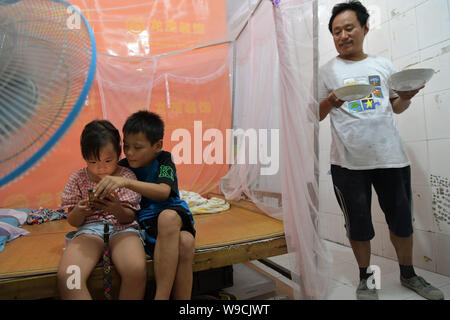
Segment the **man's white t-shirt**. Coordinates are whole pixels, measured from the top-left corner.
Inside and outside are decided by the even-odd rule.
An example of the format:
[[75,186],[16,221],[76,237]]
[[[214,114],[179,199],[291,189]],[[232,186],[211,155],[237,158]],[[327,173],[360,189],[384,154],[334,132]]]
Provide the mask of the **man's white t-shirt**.
[[357,61],[344,60],[338,57],[334,58],[320,68],[319,79],[319,101],[323,101],[328,96],[330,92],[345,85],[360,83],[372,83],[376,87],[369,96],[361,100],[346,102],[339,108],[334,108],[329,112],[332,138],[331,149],[331,163],[343,167],[354,170],[361,170],[381,168],[400,168],[410,165],[406,149],[398,131],[390,99],[398,97],[388,86],[388,79],[396,70],[390,61],[384,58],[369,55],[365,60]]

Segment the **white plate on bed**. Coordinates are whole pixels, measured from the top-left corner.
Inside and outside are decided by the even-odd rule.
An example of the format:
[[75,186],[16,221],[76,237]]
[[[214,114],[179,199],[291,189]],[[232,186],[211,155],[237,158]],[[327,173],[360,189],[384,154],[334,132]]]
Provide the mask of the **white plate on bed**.
[[343,101],[353,101],[362,99],[370,95],[373,90],[375,86],[368,84],[356,84],[354,85],[344,86],[337,89],[333,91],[334,95],[339,99]]
[[396,91],[409,91],[418,89],[431,79],[435,72],[433,69],[407,69],[396,73],[391,76],[388,81],[391,88]]

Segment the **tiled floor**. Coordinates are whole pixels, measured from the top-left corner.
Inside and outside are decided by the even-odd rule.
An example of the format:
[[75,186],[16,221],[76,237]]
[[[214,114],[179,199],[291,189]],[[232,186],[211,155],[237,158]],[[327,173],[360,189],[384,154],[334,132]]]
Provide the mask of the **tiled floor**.
[[[325,241],[329,248],[333,256],[333,262],[329,292],[327,299],[332,300],[356,300],[355,294],[356,288],[359,281],[359,271],[351,248],[327,241]],[[381,271],[381,288],[379,295],[379,300],[426,300],[414,292],[402,286],[399,280],[399,267],[396,261],[381,257],[372,255],[371,260],[371,264],[379,266]],[[419,268],[415,268],[416,273],[424,278],[429,282],[443,291],[446,300],[450,300],[450,277],[424,270]],[[252,261],[253,265],[276,278],[279,281],[291,287],[296,286],[293,282],[272,269],[257,261]],[[284,267],[291,270],[288,254],[271,258],[269,259]]]

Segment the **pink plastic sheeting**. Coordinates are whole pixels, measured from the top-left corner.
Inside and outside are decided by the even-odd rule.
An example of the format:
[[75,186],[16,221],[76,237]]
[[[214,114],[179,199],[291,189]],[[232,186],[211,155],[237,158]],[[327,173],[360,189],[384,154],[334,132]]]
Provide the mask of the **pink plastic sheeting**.
[[[100,107],[99,117],[107,119],[121,129],[126,118],[132,113],[139,110],[149,110],[160,114],[165,122],[164,149],[173,153],[181,188],[201,193],[217,190],[218,181],[229,170],[224,157],[213,163],[206,163],[208,142],[204,136],[208,129],[217,130],[225,137],[225,129],[230,127],[231,118],[229,76],[232,54],[226,42],[228,29],[226,24],[225,1],[184,0],[156,1],[137,0],[127,1],[98,0],[93,3],[86,0],[75,0],[92,25],[98,44],[98,54],[96,80],[98,99],[92,103],[96,110]],[[195,135],[195,123],[200,124],[202,130],[201,135]],[[245,15],[249,8],[239,11],[239,16]],[[185,142],[189,146],[180,150],[179,146]],[[180,137],[180,130],[190,135]]]
[[[279,129],[279,171],[272,175],[261,175],[261,168],[268,166],[260,160],[257,164],[234,164],[227,175],[221,180],[221,189],[228,199],[240,199],[242,192],[247,196],[269,215],[283,220],[293,279],[297,285],[294,296],[299,299],[322,299],[327,296],[332,258],[318,232],[318,183],[314,173],[318,163],[314,136],[318,134],[318,120],[316,114],[317,103],[313,95],[314,68],[313,61],[314,54],[313,41],[313,1],[299,0],[282,0],[279,5],[273,7],[270,1],[264,1],[250,20],[246,29],[236,42],[237,55],[235,103],[233,113],[234,128],[239,127],[245,129]],[[261,190],[267,194],[280,192],[282,190],[282,204],[270,200],[261,196]],[[248,144],[237,144],[237,158],[243,154],[247,156],[252,152]],[[277,152],[275,136],[267,148],[273,152]],[[271,161],[277,160],[272,156]],[[258,141],[259,145],[265,141]]]
[[[130,114],[139,110],[148,110],[159,113],[165,121],[164,149],[171,152],[176,163],[181,188],[200,193],[206,193],[216,188],[219,180],[229,170],[224,158],[212,165],[207,163],[206,150],[207,142],[204,135],[208,129],[221,130],[225,137],[225,129],[230,127],[231,113],[230,106],[229,70],[232,57],[227,45],[217,45],[200,50],[189,51],[172,55],[146,58],[131,62],[123,57],[115,57],[99,54],[96,80],[98,85],[102,117],[111,121],[117,128],[121,129],[125,120]],[[178,138],[177,133],[180,129],[190,133],[188,142],[186,137]],[[178,153],[179,147],[185,141],[189,146]],[[195,123],[202,131],[200,137],[195,131]],[[200,149],[196,147],[201,144]]]

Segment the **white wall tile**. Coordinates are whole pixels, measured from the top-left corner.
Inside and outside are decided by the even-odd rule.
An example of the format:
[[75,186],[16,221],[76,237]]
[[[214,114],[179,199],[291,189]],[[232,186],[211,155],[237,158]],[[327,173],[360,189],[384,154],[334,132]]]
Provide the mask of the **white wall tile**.
[[330,222],[329,227],[328,229],[331,240],[336,242],[340,244],[343,244],[346,231],[345,227],[344,226],[344,220],[343,215],[331,215],[329,216]]
[[373,225],[375,232],[375,236],[371,241],[371,250],[372,254],[378,255],[382,255],[383,247],[383,238],[385,233],[383,231],[387,228],[386,224],[378,223],[373,221]]
[[344,227],[343,234],[343,243],[342,243],[344,246],[351,247],[350,242],[347,236],[347,234],[345,229]]
[[416,8],[417,20],[418,39],[420,48],[425,48],[448,39],[450,36],[450,24],[447,4],[445,0],[429,0],[420,5]]
[[372,196],[371,205],[372,221],[386,225],[386,221],[385,216],[379,204],[379,202],[378,197],[374,188],[372,186]]
[[436,265],[436,272],[448,276],[450,276],[450,254],[449,256],[450,248],[450,235],[440,234],[438,232],[437,236]]
[[411,9],[405,13],[395,16],[391,21],[391,42],[392,58],[396,59],[409,54],[415,52],[419,49],[416,22],[415,9]]
[[328,239],[328,225],[327,214],[325,213],[320,213],[319,211],[319,226],[318,224],[319,236],[323,239]]
[[322,180],[327,181],[331,181],[330,166],[331,168],[330,161],[330,151],[326,149],[320,149],[319,158],[319,171],[320,169],[319,175],[319,179]]
[[447,0],[448,12],[450,18],[450,0]]
[[429,185],[429,171],[427,143],[426,141],[419,141],[417,142],[405,142],[406,146],[410,161],[411,161],[411,179],[413,184],[424,185]]
[[434,69],[435,73],[431,80],[427,83],[424,89],[424,94],[428,94],[449,89],[450,89],[450,41],[446,41],[444,42],[426,49],[420,51],[421,59],[421,63],[416,66],[418,68],[430,68]]
[[320,149],[330,149],[331,141],[331,133],[330,122],[330,118],[328,115],[328,117],[321,121],[320,120],[319,127],[319,145]]
[[420,51],[417,51],[412,53],[398,58],[394,60],[393,61],[394,64],[398,69],[400,71],[404,69],[411,68],[416,68],[417,64],[421,63]]
[[[334,4],[329,1],[319,1],[318,5],[319,25],[319,49],[321,54],[326,52],[335,51],[335,48],[332,36],[328,28],[329,18],[330,20],[332,8]],[[324,59],[322,62],[323,63],[327,62]]]
[[390,29],[388,21],[375,28],[370,28],[368,33],[366,37],[366,41],[368,42],[367,51],[370,54],[375,55],[388,56],[390,60],[391,52]]
[[326,52],[322,54],[321,55],[319,59],[319,64],[320,66],[326,63],[332,59],[337,56],[337,52],[334,48],[333,50]]
[[[336,52],[336,49],[334,45],[333,38],[331,34],[328,29],[328,25],[327,24],[325,25],[320,25],[319,34],[319,44],[318,44],[320,49],[322,53],[329,52]],[[323,61],[324,64],[327,61]]]
[[430,232],[436,231],[434,220],[432,212],[432,192],[430,186],[416,185],[412,185],[413,212],[414,220],[413,224],[415,229]]
[[414,8],[417,4],[417,0],[397,0],[393,1],[387,1],[387,7],[389,15],[393,18],[398,15],[406,12]]
[[327,240],[333,241],[338,243],[342,243],[341,236],[343,227],[345,226],[341,223],[341,220],[339,216],[331,214],[329,214],[328,217],[328,233],[329,239]]
[[382,256],[391,259],[397,260],[397,256],[395,250],[395,249],[390,239],[390,235],[388,227],[387,226],[381,230],[382,235],[381,240],[382,238]]
[[387,0],[364,0],[360,2],[364,3],[363,4],[367,9],[370,15],[369,22],[369,27],[372,29],[377,28],[382,24],[389,20],[391,18],[388,11],[387,6]]
[[419,230],[414,230],[413,241],[413,265],[429,271],[436,272],[436,265],[434,247],[435,243],[434,238],[436,234]]
[[443,91],[437,92],[430,94],[424,95],[425,116],[426,120],[427,136],[428,139],[437,139],[450,138],[450,128],[449,124],[450,120],[450,109],[449,105],[450,97],[450,90]]
[[436,232],[442,233],[450,235],[450,178],[445,176],[439,175],[433,175],[430,179],[431,188],[432,196],[432,213],[435,225]]
[[319,211],[322,212],[338,214],[342,214],[341,210],[335,196],[332,182],[330,181],[321,180],[319,186]]
[[415,96],[412,100],[410,107],[402,113],[396,116],[398,126],[401,136],[405,142],[422,141],[427,139],[426,123],[425,119],[424,102],[423,96]]
[[437,175],[443,177],[450,178],[450,139],[443,139],[441,140],[431,140],[428,142],[430,165],[430,174]]
[[[447,212],[446,216],[443,216],[442,212],[437,212],[433,211],[434,222],[435,222],[436,227],[436,231],[442,234],[450,235],[450,217],[448,213]],[[447,218],[446,220],[444,219]]]

